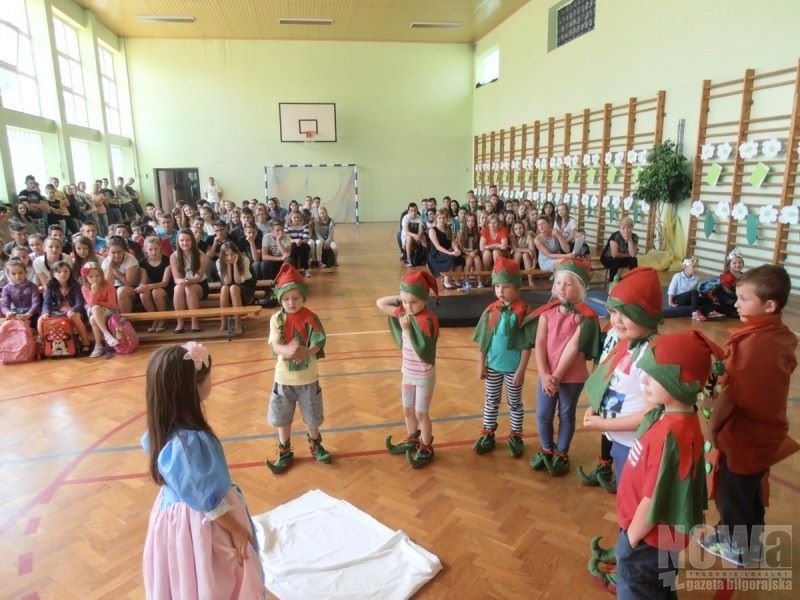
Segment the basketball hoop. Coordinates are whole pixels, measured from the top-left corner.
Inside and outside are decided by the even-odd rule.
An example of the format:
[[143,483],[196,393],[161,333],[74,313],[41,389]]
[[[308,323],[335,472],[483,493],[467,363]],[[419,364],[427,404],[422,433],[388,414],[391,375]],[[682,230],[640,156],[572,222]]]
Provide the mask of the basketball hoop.
[[305,131],[301,132],[303,133],[305,137],[304,141],[306,144],[314,142],[317,134],[317,132],[312,130],[307,130],[309,131]]

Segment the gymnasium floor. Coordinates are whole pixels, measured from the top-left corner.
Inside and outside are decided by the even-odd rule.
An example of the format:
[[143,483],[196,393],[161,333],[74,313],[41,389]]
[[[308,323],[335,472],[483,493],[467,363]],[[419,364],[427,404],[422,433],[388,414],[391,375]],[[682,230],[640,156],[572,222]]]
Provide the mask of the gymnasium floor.
[[[395,224],[337,226],[342,268],[313,274],[308,305],[320,315],[328,334],[327,358],[320,362],[326,414],[323,432],[326,447],[335,455],[331,466],[308,462],[304,436],[295,438],[296,455],[303,457],[283,476],[272,476],[262,465],[264,456],[275,456],[275,433],[265,422],[266,394],[271,384],[274,360],[264,341],[269,310],[245,324],[245,337],[212,343],[214,390],[206,408],[209,420],[223,442],[232,475],[246,493],[252,515],[262,513],[315,487],[352,503],[390,527],[405,530],[416,542],[439,556],[445,568],[416,598],[609,598],[590,582],[586,569],[589,539],[600,533],[608,545],[615,541],[614,497],[596,489],[581,487],[574,473],[560,479],[533,472],[526,464],[536,447],[535,402],[536,365],[532,359],[524,388],[528,450],[522,460],[513,460],[499,443],[496,452],[479,458],[470,448],[480,431],[483,394],[471,329],[442,329],[437,360],[437,385],[433,403],[436,461],[428,468],[413,472],[403,458],[389,456],[384,449],[384,436],[404,434],[399,403],[399,354],[373,301],[379,296],[395,292],[403,270],[394,241]],[[134,354],[106,360],[77,359],[1,367],[0,418],[0,599],[143,598],[140,561],[150,508],[157,488],[146,476],[146,456],[137,445],[144,428],[144,372],[152,346],[144,346]],[[798,505],[800,453],[774,468],[768,523],[794,525],[793,555],[800,556]],[[577,432],[570,455],[574,465],[591,465],[596,457],[598,435]],[[695,323],[683,319],[666,321],[663,332],[698,326],[722,344],[732,323]],[[800,380],[794,376],[789,409],[793,436],[800,439]],[[790,598],[792,593],[736,593],[737,598]],[[508,432],[508,419],[502,416],[498,434]],[[800,320],[792,316],[786,323],[800,332]],[[706,520],[714,523],[717,513],[711,507]],[[800,570],[794,570],[794,590],[798,589]],[[711,598],[711,592],[681,596]]]

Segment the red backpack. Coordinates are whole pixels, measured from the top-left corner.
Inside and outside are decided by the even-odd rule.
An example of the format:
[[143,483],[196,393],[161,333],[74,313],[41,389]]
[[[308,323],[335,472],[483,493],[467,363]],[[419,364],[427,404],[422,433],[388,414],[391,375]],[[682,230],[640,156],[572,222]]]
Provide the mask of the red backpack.
[[45,357],[71,357],[75,356],[77,352],[77,348],[73,334],[73,322],[66,316],[48,316],[42,318],[41,325],[41,329],[43,346],[42,355]]
[[28,362],[36,360],[38,353],[37,345],[35,341],[28,321],[16,320],[5,320],[0,323],[0,361],[4,364],[12,364]]
[[140,343],[139,339],[131,322],[127,319],[118,314],[113,314],[108,319],[107,326],[111,334],[117,339],[118,343],[112,350],[118,354],[129,354],[135,351],[139,347]]

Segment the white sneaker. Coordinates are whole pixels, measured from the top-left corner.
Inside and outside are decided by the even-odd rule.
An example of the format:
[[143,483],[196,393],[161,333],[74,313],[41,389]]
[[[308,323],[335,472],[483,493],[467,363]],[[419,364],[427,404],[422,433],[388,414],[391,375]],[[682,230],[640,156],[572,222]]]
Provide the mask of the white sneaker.
[[306,269],[304,273],[305,278],[310,278],[311,276],[311,271],[307,269]]

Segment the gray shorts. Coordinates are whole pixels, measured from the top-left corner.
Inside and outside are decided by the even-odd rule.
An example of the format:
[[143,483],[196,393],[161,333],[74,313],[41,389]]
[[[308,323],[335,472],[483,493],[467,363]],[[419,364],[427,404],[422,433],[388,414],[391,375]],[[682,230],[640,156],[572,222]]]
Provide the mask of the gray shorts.
[[291,425],[294,417],[295,406],[299,403],[301,413],[306,426],[317,428],[324,422],[322,398],[322,392],[318,381],[309,384],[299,385],[285,385],[274,383],[269,399],[267,418],[271,426],[280,427]]

